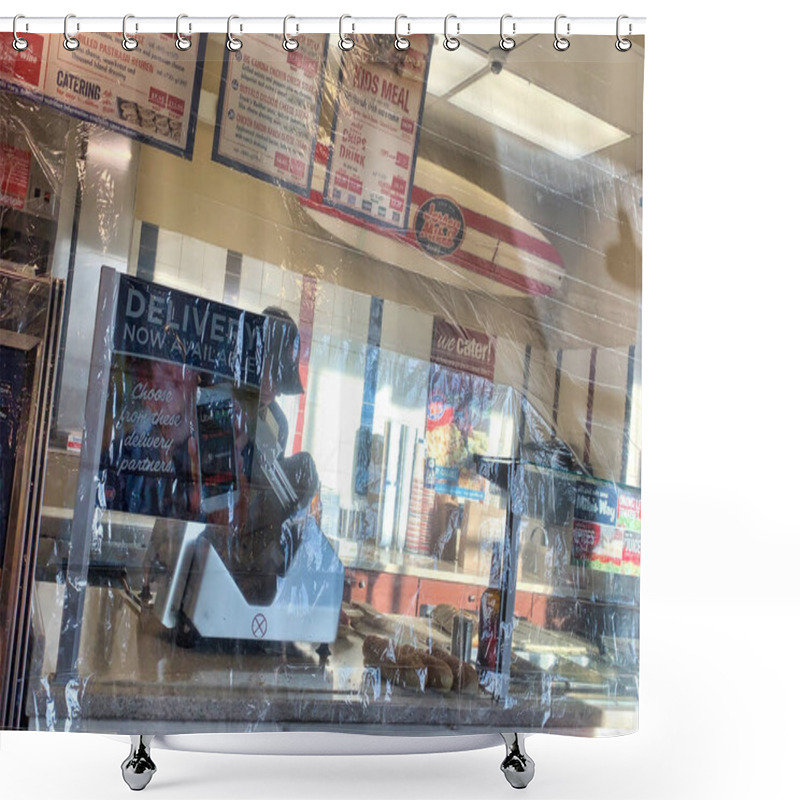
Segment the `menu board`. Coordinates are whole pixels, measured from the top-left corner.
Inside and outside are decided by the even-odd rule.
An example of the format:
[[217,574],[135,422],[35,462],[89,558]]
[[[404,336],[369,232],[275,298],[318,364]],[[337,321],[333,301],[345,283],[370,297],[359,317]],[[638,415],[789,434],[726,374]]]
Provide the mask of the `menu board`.
[[581,482],[577,484],[574,511],[572,557],[574,562],[595,570],[635,576],[640,576],[641,526],[641,502],[638,492],[625,488]]
[[0,34],[0,87],[30,97],[81,119],[100,124],[115,131],[186,157],[192,154],[206,36],[197,36],[190,50],[179,52],[175,47],[173,34],[154,34],[138,36],[139,45],[134,51],[126,51],[120,45],[118,33],[80,33],[80,48],[67,52],[60,36],[25,33],[29,47],[19,52],[12,47],[12,34]]
[[283,49],[281,36],[248,36],[247,46],[234,53],[226,51],[222,69],[212,160],[288,189],[306,197],[310,194],[312,167],[315,153],[320,105],[329,37],[321,35],[298,36],[299,48],[289,52]]
[[478,475],[473,456],[485,454],[488,446],[489,412],[492,401],[495,353],[495,340],[486,334],[459,327],[437,318],[434,324],[429,381],[426,439],[427,474],[433,473],[433,485],[436,493],[480,501],[484,499],[484,479]]
[[410,37],[411,46],[403,52],[394,48],[394,36],[353,37],[357,45],[342,58],[323,199],[326,205],[371,223],[397,229],[407,228],[417,150],[433,37],[422,35]]

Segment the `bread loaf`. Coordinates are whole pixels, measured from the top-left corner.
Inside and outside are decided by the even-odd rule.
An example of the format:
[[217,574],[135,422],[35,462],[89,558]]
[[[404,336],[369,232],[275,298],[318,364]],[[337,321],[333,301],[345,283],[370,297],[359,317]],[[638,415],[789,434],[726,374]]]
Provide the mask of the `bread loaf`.
[[426,686],[427,676],[426,666],[418,654],[406,654],[400,657],[391,640],[373,635],[365,636],[362,650],[364,661],[364,665],[368,667],[379,667],[381,679],[394,684],[423,691]]
[[370,635],[365,637],[362,649],[365,667],[379,667],[382,679],[394,684],[421,690],[430,689],[441,691],[449,691],[453,685],[453,672],[447,663],[427,652],[409,645],[395,646],[391,640],[378,636]]
[[453,676],[453,689],[463,692],[476,692],[479,688],[479,678],[476,670],[469,664],[460,660],[451,654],[439,648],[434,647],[431,654],[436,658],[446,663],[449,667]]
[[423,650],[417,649],[410,645],[404,645],[398,648],[398,652],[400,660],[411,659],[419,659],[426,669],[425,687],[442,691],[449,691],[453,685],[453,673],[450,667],[446,662]]

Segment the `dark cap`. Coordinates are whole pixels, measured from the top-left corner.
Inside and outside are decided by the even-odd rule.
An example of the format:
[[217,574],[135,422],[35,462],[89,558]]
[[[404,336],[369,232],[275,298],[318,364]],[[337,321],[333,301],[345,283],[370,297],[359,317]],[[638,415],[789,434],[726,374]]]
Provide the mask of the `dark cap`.
[[276,307],[267,307],[262,312],[267,318],[265,349],[265,370],[269,371],[275,393],[279,394],[296,395],[304,392],[298,369],[299,365],[301,341],[298,328],[291,316],[283,309]]

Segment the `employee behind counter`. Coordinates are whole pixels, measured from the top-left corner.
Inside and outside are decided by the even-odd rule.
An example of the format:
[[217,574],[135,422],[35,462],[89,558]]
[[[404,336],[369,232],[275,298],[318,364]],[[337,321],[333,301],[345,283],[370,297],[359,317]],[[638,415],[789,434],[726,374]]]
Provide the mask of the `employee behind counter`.
[[309,453],[302,452],[286,457],[285,452],[288,440],[288,422],[276,399],[282,394],[295,395],[305,392],[299,375],[300,335],[296,325],[289,314],[281,308],[269,307],[262,312],[269,320],[268,342],[260,393],[255,443],[244,442],[237,433],[237,452],[242,452],[239,470],[242,475],[239,504],[226,510],[229,516],[218,523],[227,524],[235,535],[228,537],[229,548],[227,563],[248,603],[268,604],[274,596],[278,577],[285,574],[300,543],[303,524],[285,524],[293,518],[308,513],[311,502],[319,490],[319,480],[313,458]]

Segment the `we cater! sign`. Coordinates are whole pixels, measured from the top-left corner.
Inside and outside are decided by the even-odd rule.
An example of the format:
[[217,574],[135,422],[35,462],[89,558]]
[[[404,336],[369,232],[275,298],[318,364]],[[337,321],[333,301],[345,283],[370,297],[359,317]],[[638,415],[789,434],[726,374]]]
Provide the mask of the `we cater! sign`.
[[471,373],[490,380],[494,378],[495,352],[495,341],[489,335],[459,327],[437,318],[435,322],[431,355],[431,361],[457,370]]

